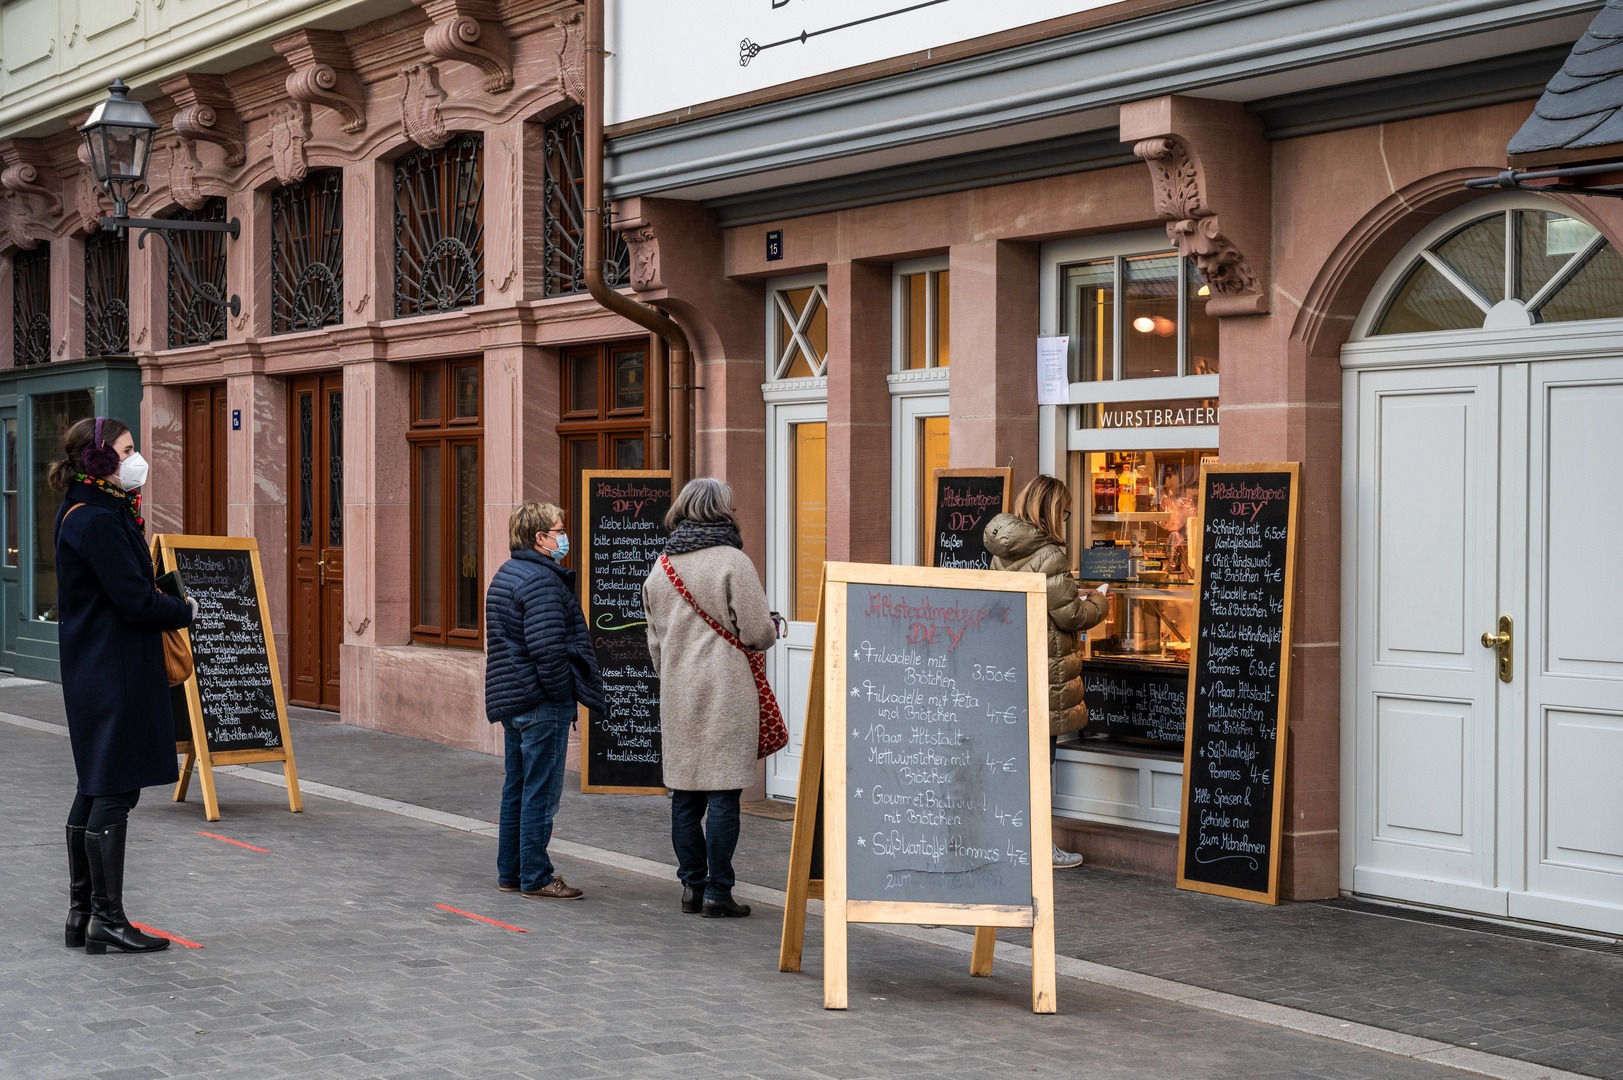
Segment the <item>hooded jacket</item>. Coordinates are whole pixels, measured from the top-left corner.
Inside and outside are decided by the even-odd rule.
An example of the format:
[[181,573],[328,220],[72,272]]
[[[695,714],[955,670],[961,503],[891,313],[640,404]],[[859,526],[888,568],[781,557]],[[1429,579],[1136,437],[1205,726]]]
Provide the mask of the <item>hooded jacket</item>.
[[1067,551],[1036,527],[1012,514],[1000,514],[987,524],[983,538],[994,570],[1043,573],[1047,578],[1049,679],[1050,689],[1049,733],[1054,736],[1082,729],[1089,720],[1083,698],[1082,653],[1077,634],[1101,622],[1107,613],[1104,603],[1095,596],[1082,596],[1077,581],[1070,576]]

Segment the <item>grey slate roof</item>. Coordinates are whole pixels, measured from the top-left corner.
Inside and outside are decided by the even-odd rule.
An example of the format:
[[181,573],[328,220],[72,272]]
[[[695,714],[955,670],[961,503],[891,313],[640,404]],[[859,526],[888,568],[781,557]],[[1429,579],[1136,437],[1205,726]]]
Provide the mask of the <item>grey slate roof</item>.
[[1561,71],[1550,80],[1533,113],[1507,145],[1508,155],[1519,155],[1567,149],[1578,150],[1623,143],[1623,0],[1609,0],[1571,51]]

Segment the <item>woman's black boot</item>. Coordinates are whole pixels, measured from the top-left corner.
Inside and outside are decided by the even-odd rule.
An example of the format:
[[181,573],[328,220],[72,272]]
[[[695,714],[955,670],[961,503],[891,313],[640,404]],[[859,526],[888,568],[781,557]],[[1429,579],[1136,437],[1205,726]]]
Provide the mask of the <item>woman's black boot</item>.
[[704,899],[702,910],[703,918],[747,917],[751,912],[750,906],[737,903],[729,893],[719,899]]
[[681,901],[681,911],[686,914],[694,914],[701,913],[702,908],[703,896],[705,886],[702,883],[698,885],[684,885]]
[[69,871],[70,903],[65,928],[65,945],[69,948],[81,948],[85,946],[87,928],[91,914],[91,897],[92,887],[88,858],[85,847],[85,828],[68,825],[66,829]]
[[122,906],[122,895],[127,821],[105,827],[101,832],[85,831],[85,844],[91,880],[91,917],[85,938],[86,954],[96,955],[105,954],[109,946],[127,952],[149,952],[168,948],[168,939],[148,935],[130,925]]

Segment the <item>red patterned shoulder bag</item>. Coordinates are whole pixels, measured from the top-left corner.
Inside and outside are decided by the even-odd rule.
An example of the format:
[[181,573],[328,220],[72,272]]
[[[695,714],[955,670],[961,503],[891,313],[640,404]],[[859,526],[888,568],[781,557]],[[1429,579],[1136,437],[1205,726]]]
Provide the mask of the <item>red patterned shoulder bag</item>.
[[788,743],[788,731],[780,709],[767,680],[764,654],[751,651],[734,635],[702,609],[696,602],[666,555],[661,554],[660,563],[676,591],[712,629],[731,645],[743,652],[749,664],[757,690],[759,710],[758,760],[784,748]]

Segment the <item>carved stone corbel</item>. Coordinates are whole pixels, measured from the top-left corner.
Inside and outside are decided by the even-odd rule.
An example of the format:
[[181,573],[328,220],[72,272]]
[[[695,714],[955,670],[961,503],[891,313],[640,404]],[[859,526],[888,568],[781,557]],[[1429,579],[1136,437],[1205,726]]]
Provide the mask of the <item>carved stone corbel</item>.
[[403,87],[401,101],[401,120],[404,133],[414,142],[427,149],[436,149],[445,145],[450,136],[441,113],[441,107],[447,95],[438,85],[437,72],[434,64],[413,64],[403,68],[399,72]]
[[208,197],[203,191],[199,182],[201,163],[196,154],[195,143],[185,138],[176,138],[171,149],[169,188],[171,197],[184,208],[194,211],[199,210],[205,205]]
[[560,88],[565,95],[578,104],[585,104],[585,82],[584,21],[582,12],[576,11],[561,16],[557,24],[562,34],[557,52]]
[[46,234],[38,227],[29,196],[14,191],[0,190],[0,253],[19,249],[31,250],[37,247]]
[[51,217],[58,217],[63,211],[62,186],[59,177],[50,163],[50,157],[39,139],[8,139],[0,142],[0,189],[26,197],[30,212],[40,208]]
[[1217,317],[1266,313],[1270,308],[1271,198],[1271,150],[1262,136],[1261,122],[1237,103],[1170,96],[1121,107],[1121,141],[1134,143],[1134,153],[1149,166],[1156,213],[1165,224],[1167,235],[1182,255],[1193,260],[1211,291],[1205,312]]
[[490,0],[413,0],[433,20],[433,24],[424,34],[424,46],[431,55],[442,60],[466,63],[477,67],[485,73],[484,89],[489,93],[500,93],[511,89],[514,83],[510,46],[496,7]]
[[275,172],[283,186],[302,182],[308,174],[308,163],[306,145],[310,137],[310,110],[308,105],[301,103],[284,103],[273,109],[269,141]]
[[622,234],[628,246],[630,258],[630,280],[634,292],[644,292],[664,288],[660,272],[660,255],[658,239],[652,226],[645,225],[625,230]]
[[236,112],[224,80],[220,76],[188,73],[160,85],[161,91],[173,100],[178,110],[170,122],[174,131],[186,140],[210,142],[220,146],[225,150],[226,166],[237,167],[245,162],[245,128]]
[[330,108],[340,115],[342,129],[349,133],[361,132],[366,126],[363,87],[354,72],[351,54],[343,34],[336,31],[301,30],[272,41],[272,46],[293,68],[286,81],[287,94],[297,102]]
[[[76,154],[81,165],[72,182],[71,191],[72,212],[77,218],[82,229],[89,234],[100,228],[100,220],[106,208],[102,200],[102,194],[92,174],[89,149],[82,139],[76,149]],[[74,123],[75,127],[81,126],[82,120]]]

